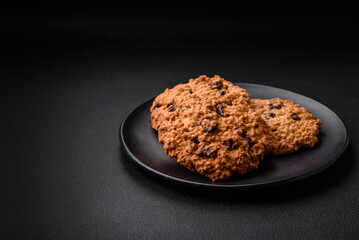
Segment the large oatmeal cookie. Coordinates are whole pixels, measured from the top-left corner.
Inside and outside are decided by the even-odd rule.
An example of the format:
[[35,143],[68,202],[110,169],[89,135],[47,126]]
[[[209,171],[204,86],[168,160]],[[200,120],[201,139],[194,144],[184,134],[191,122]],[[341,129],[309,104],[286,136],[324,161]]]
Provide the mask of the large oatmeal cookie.
[[271,146],[272,138],[264,121],[249,107],[250,96],[245,89],[238,87],[218,76],[211,78],[204,76],[191,80],[185,84],[180,84],[171,89],[167,89],[155,99],[151,108],[151,126],[158,131],[159,142],[164,144],[164,148],[168,156],[176,158],[179,163],[192,171],[196,171],[208,177],[213,181],[226,179],[235,173],[243,174],[257,168],[260,161]]
[[251,99],[250,104],[251,108],[266,122],[275,140],[275,143],[271,153],[278,155],[291,153],[300,149],[301,148],[309,148],[314,146],[318,140],[318,136],[321,126],[321,120],[317,119],[309,110],[289,100],[285,100],[278,98],[265,100],[259,99]]

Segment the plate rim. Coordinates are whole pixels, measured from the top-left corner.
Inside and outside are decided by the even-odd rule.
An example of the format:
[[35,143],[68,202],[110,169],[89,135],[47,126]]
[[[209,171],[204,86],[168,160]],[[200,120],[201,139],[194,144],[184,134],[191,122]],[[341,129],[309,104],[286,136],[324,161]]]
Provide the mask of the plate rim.
[[121,146],[125,151],[125,152],[131,159],[135,163],[143,169],[147,170],[151,174],[170,181],[176,183],[183,185],[199,187],[204,187],[210,189],[242,189],[257,188],[266,187],[285,184],[288,183],[298,181],[302,179],[307,178],[316,174],[323,171],[332,165],[344,152],[347,148],[349,144],[349,138],[347,128],[345,123],[335,112],[325,105],[311,98],[295,92],[288,90],[276,87],[261,84],[249,83],[241,83],[235,82],[232,84],[239,85],[243,85],[241,84],[270,88],[297,94],[301,96],[309,99],[323,106],[333,114],[343,125],[345,132],[345,142],[342,148],[335,157],[328,162],[322,166],[314,170],[302,175],[287,178],[279,180],[275,180],[266,181],[258,183],[236,184],[226,185],[227,184],[220,185],[213,183],[204,183],[191,181],[180,178],[175,177],[168,175],[156,170],[145,164],[141,161],[131,152],[126,144],[124,139],[123,132],[124,125],[126,121],[133,113],[137,109],[144,104],[155,98],[156,96],[149,98],[141,103],[135,106],[123,119],[120,125],[119,131],[119,135]]

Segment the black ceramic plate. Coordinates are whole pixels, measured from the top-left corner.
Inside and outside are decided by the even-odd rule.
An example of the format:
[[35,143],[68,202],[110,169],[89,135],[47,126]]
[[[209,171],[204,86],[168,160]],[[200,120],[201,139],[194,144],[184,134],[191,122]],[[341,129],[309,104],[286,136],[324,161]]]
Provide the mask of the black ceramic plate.
[[171,159],[166,155],[162,144],[159,143],[155,131],[151,128],[150,119],[150,107],[154,99],[150,99],[137,107],[124,118],[120,130],[120,137],[123,148],[133,161],[148,171],[168,180],[180,183],[193,185],[210,188],[246,188],[259,187],[280,184],[304,178],[310,176],[323,170],[332,164],[344,151],[348,143],[348,136],[345,126],[339,117],[331,110],[317,101],[296,93],[273,87],[254,84],[243,83],[238,85],[246,89],[250,93],[252,98],[258,98],[265,99],[278,97],[291,100],[310,110],[317,118],[321,119],[323,123],[319,137],[319,141],[314,148],[301,150],[295,153],[281,156],[265,156],[257,170],[243,175],[235,175],[225,181],[212,183],[209,179],[197,173],[191,172],[177,163],[175,159]]

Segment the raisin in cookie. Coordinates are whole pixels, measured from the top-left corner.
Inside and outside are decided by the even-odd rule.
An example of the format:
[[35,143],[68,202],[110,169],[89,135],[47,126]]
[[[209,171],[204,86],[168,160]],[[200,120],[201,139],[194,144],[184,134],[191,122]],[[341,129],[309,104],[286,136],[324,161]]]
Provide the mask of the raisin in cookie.
[[321,126],[321,120],[317,119],[309,110],[289,100],[285,100],[278,98],[265,100],[259,99],[251,99],[250,104],[251,108],[266,122],[275,140],[275,143],[271,153],[277,155],[290,153],[296,151],[301,148],[309,148],[314,146],[318,140],[318,136]]
[[158,131],[159,142],[164,144],[164,148],[168,156],[176,158],[181,165],[192,171],[196,171],[208,177],[213,181],[226,179],[235,173],[243,174],[257,168],[266,151],[271,148],[272,137],[267,126],[261,118],[249,106],[250,96],[247,91],[218,76],[211,78],[203,75],[198,78],[192,79],[186,84],[180,84],[171,89],[167,89],[155,99],[151,108],[151,126]]

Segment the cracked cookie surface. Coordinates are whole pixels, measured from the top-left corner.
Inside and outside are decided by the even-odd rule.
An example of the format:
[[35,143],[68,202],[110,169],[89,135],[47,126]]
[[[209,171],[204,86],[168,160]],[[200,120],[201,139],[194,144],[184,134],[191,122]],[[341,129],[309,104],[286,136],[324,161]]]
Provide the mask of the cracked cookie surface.
[[285,100],[278,98],[272,99],[251,99],[250,104],[251,108],[266,122],[275,140],[271,153],[276,155],[292,153],[302,148],[312,148],[318,141],[318,136],[322,122],[318,119],[307,109],[289,100]]
[[173,89],[167,89],[155,99],[151,108],[151,126],[158,131],[159,142],[164,144],[164,148],[168,156],[176,158],[178,163],[192,171],[196,171],[208,177],[213,181],[223,180],[228,178],[235,173],[243,174],[257,168],[260,161],[266,152],[271,152],[273,140],[268,128],[264,122],[249,105],[250,97],[247,91],[218,76],[211,78],[203,75],[195,79],[190,79],[189,83],[176,85]]

